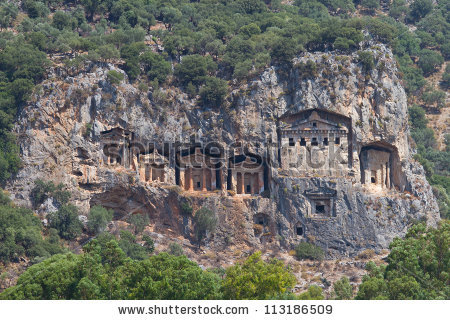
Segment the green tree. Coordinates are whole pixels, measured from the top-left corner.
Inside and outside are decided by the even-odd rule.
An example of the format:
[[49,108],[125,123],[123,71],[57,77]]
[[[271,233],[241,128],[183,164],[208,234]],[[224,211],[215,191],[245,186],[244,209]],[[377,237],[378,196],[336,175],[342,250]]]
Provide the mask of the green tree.
[[181,84],[186,85],[190,82],[197,86],[204,82],[205,77],[210,73],[216,70],[217,66],[210,56],[205,57],[198,55],[190,55],[183,58],[182,62],[175,67],[175,73],[179,80]]
[[163,83],[171,72],[171,64],[163,58],[163,56],[153,52],[149,51],[143,53],[139,58],[140,62],[143,64],[144,70],[151,81],[156,79],[159,83]]
[[108,81],[112,84],[118,85],[124,78],[124,76],[123,74],[119,72],[114,70],[110,70],[109,72],[108,70],[107,77]]
[[175,256],[164,253],[152,256],[141,262],[132,262],[123,268],[125,278],[123,282],[127,284],[129,294],[128,299],[154,299],[175,300],[190,299],[194,300],[215,299],[220,299],[220,278],[215,274],[203,270],[196,264],[188,259],[184,256]]
[[239,29],[239,34],[240,34],[245,38],[243,39],[248,39],[254,35],[260,34],[261,32],[260,28],[259,27],[256,23],[251,23],[249,24],[244,26]]
[[290,39],[284,38],[278,38],[275,42],[272,48],[271,55],[273,61],[277,63],[284,64],[290,66],[292,65],[292,60],[296,53],[300,51],[297,46],[295,42]]
[[120,54],[119,52],[114,46],[109,44],[110,45],[104,45],[100,46],[95,50],[96,52],[100,57],[100,59],[106,62],[110,61],[110,60],[119,58]]
[[212,211],[206,207],[202,207],[195,213],[194,220],[195,235],[197,240],[200,246],[201,240],[209,233],[214,232],[218,221],[216,214]]
[[155,246],[154,242],[151,238],[151,237],[147,235],[143,235],[142,237],[142,241],[144,241],[144,247],[146,250],[148,254],[150,254],[154,252]]
[[424,17],[432,10],[433,6],[433,5],[431,0],[415,0],[410,6],[409,20],[414,21],[412,22],[417,21]]
[[18,278],[17,285],[6,290],[0,294],[0,299],[25,299],[29,300],[40,299],[69,299],[74,298],[74,288],[77,286],[80,263],[82,256],[69,253],[56,255],[42,262],[30,267]]
[[127,256],[134,260],[145,260],[148,256],[148,251],[145,247],[138,244],[135,236],[131,232],[123,229],[120,233],[120,239],[118,243],[119,246]]
[[88,219],[87,226],[88,231],[92,234],[97,234],[103,232],[109,222],[112,220],[113,216],[113,211],[105,208],[99,205],[98,205],[91,207]]
[[206,106],[220,107],[223,103],[228,92],[228,86],[226,81],[215,77],[206,77],[204,86],[200,90],[200,95],[202,103]]
[[60,30],[67,28],[73,29],[75,25],[76,21],[73,20],[70,14],[68,14],[62,11],[56,11],[53,16],[52,26]]
[[0,31],[4,28],[5,28],[9,27],[12,21],[16,18],[18,14],[18,10],[17,6],[13,3],[4,3],[0,5]]
[[409,117],[409,121],[413,128],[416,129],[421,129],[426,128],[428,121],[426,117],[425,110],[419,106],[415,105],[413,105],[408,109]]
[[313,285],[314,286],[310,286],[307,291],[300,294],[299,294],[297,298],[300,300],[323,300],[324,298],[323,293],[322,295],[322,290],[320,287]]
[[450,87],[450,63],[448,66],[447,64],[445,71],[442,76],[441,83],[442,88],[448,90]]
[[143,214],[138,213],[134,214],[131,214],[130,218],[129,216],[128,222],[133,226],[135,235],[136,234],[138,234],[144,231],[145,227],[149,224],[150,221],[147,214]]
[[139,63],[139,59],[140,53],[145,50],[145,44],[142,42],[133,42],[135,43],[128,44],[122,47],[120,52],[121,56],[125,61],[125,70],[130,80],[134,80],[139,76],[141,72]]
[[342,277],[341,279],[336,281],[333,286],[333,291],[335,299],[340,300],[348,300],[352,299],[353,295],[353,289],[348,278],[346,277]]
[[418,65],[422,70],[425,75],[429,75],[433,73],[438,70],[444,61],[443,57],[437,52],[427,49],[423,49],[420,53],[418,64]]
[[378,267],[372,262],[367,265],[368,275],[364,276],[357,295],[356,299],[450,299],[450,293],[448,283],[449,279],[450,255],[449,247],[450,241],[450,221],[442,220],[437,228],[428,227],[423,223],[417,224],[409,229],[404,239],[396,238],[390,245],[390,253],[387,259],[389,265]]
[[34,209],[36,208],[46,200],[49,198],[53,198],[59,206],[66,204],[69,200],[71,196],[70,192],[66,190],[64,184],[55,185],[53,181],[45,181],[40,179],[34,180],[34,186],[30,193],[30,197],[32,201]]
[[371,71],[374,68],[375,64],[374,58],[372,53],[369,51],[358,51],[358,59],[359,61],[362,65],[364,71],[367,72]]
[[370,14],[374,14],[375,10],[376,8],[377,10],[380,6],[380,4],[379,0],[361,0],[361,6],[368,9]]
[[411,135],[418,146],[422,146],[426,148],[434,148],[436,145],[436,141],[435,137],[434,132],[432,129],[427,127],[428,128],[418,129],[411,131]]
[[261,258],[261,252],[256,252],[246,259],[243,264],[239,263],[226,269],[226,278],[223,280],[222,289],[225,299],[266,299],[287,292],[295,285],[296,281],[294,276],[284,265],[281,261],[274,259],[268,262],[264,262]]
[[168,249],[168,253],[175,256],[180,256],[184,254],[182,246],[175,242],[171,242],[169,245]]
[[50,230],[47,239],[42,238],[43,229],[41,221],[28,209],[18,207],[14,207],[8,197],[0,190],[0,224],[3,226],[0,229],[0,261],[6,264],[12,261],[17,262],[19,258],[25,256],[31,259],[41,259],[46,258],[53,254],[63,252],[59,242],[59,237]]
[[235,2],[237,7],[239,11],[243,12],[241,13],[252,14],[262,12],[266,9],[266,6],[264,2],[260,0],[236,0]]
[[70,204],[64,205],[56,212],[48,214],[48,217],[50,227],[55,228],[59,233],[60,237],[69,240],[76,238],[81,233],[83,225],[82,224],[78,217],[78,211],[76,207]]
[[425,92],[424,92],[422,96],[422,100],[429,106],[434,106],[440,109],[444,107],[445,105],[445,99],[446,95],[445,92],[438,90],[429,90]]
[[319,247],[313,244],[306,242],[300,242],[295,248],[295,253],[297,258],[301,260],[303,259],[322,260],[324,257],[324,251]]

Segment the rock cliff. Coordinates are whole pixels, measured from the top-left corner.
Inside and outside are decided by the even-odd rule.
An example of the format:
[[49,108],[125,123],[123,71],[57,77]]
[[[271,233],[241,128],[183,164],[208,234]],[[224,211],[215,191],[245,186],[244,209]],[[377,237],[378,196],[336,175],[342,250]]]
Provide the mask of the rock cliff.
[[[27,107],[22,111],[15,129],[19,138],[23,167],[7,188],[17,204],[31,206],[29,195],[36,178],[65,183],[72,194],[72,202],[78,206],[82,215],[87,217],[90,206],[97,204],[114,209],[116,222],[134,213],[150,214],[150,231],[169,237],[183,237],[188,240],[192,239],[192,216],[183,213],[180,203],[188,202],[195,210],[205,205],[216,213],[219,219],[217,231],[206,239],[206,246],[219,252],[231,247],[289,249],[300,241],[310,241],[324,248],[329,257],[351,255],[368,248],[379,250],[386,248],[394,237],[403,235],[414,220],[425,220],[434,225],[439,219],[438,207],[421,166],[412,159],[409,135],[406,97],[392,53],[384,46],[371,44],[366,48],[375,58],[375,67],[369,71],[359,62],[357,54],[341,55],[334,52],[305,54],[295,58],[291,69],[281,69],[273,66],[244,84],[235,83],[224,108],[205,108],[173,86],[143,92],[126,80],[114,86],[106,78],[109,70],[123,71],[110,64],[89,64],[82,70],[68,70],[56,67],[49,71],[48,77],[36,91]],[[261,154],[266,164],[264,181],[265,191],[258,195],[237,195],[224,189],[216,192],[189,192],[175,185],[175,177],[166,182],[141,182],[137,172],[120,166],[105,166],[100,133],[116,126],[132,131],[138,137],[156,144],[202,142],[212,141],[225,145],[238,142],[248,153]],[[342,150],[348,150],[340,170],[302,170],[291,166],[283,167],[284,142],[280,132],[288,123],[291,116],[310,110],[342,116],[347,122],[343,124],[347,140]],[[379,173],[364,161],[367,157],[390,162]],[[47,210],[41,209],[43,219]],[[382,160],[384,151],[388,160]]]

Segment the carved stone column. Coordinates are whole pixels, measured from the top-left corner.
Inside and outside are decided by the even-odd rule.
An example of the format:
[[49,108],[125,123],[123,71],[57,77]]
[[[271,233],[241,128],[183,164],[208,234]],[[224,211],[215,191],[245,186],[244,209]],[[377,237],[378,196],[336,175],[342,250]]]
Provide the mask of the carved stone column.
[[210,175],[211,179],[210,184],[211,182],[211,189],[212,191],[218,189],[217,185],[216,176],[216,170],[213,168],[208,169],[210,170]]
[[145,182],[145,163],[140,163],[139,168],[139,174],[140,180],[141,182]]
[[202,191],[207,191],[206,184],[206,168],[202,168]]
[[194,191],[194,187],[193,174],[193,168],[191,167],[189,167],[189,173],[190,171],[189,178],[189,191]]

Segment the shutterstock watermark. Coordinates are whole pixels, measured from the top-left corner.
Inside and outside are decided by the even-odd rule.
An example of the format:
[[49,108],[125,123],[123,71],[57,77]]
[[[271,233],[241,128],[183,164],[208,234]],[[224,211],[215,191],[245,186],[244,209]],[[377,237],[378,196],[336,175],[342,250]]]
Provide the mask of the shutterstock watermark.
[[347,141],[337,144],[333,142],[325,144],[309,144],[301,145],[297,141],[293,146],[291,142],[267,143],[235,142],[228,144],[216,141],[204,141],[188,143],[172,142],[155,143],[151,142],[119,140],[115,141],[102,142],[103,156],[108,163],[116,163],[128,166],[135,161],[142,163],[168,164],[172,167],[199,166],[212,167],[218,169],[227,168],[238,164],[243,167],[249,166],[253,168],[278,165],[284,164],[288,167],[306,167],[317,169],[333,166],[335,164],[343,164],[348,162],[349,153]]

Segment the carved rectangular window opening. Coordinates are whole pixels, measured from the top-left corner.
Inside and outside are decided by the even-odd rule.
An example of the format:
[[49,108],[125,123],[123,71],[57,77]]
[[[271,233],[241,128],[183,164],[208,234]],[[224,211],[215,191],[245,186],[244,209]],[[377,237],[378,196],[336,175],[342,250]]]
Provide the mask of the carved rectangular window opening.
[[376,178],[376,172],[375,170],[371,170],[371,183],[377,184],[375,183],[377,183]]
[[197,188],[200,188],[201,187],[201,183],[199,182],[197,182]]
[[293,138],[289,138],[289,146],[295,146],[295,143]]
[[303,229],[303,227],[299,226],[297,227],[296,228],[296,233],[298,236],[302,236],[304,232]]
[[318,141],[316,137],[313,137],[312,140],[311,145],[314,146],[318,146]]
[[251,193],[251,186],[250,185],[246,185],[246,193]]
[[336,137],[335,140],[335,144],[338,145],[340,144],[340,137]]
[[316,205],[316,213],[319,214],[325,214],[325,205]]
[[323,140],[323,144],[325,145],[329,145],[329,143],[328,138],[324,138]]
[[305,138],[301,138],[300,145],[302,146],[306,146],[306,142]]
[[315,122],[313,122],[312,125],[314,128],[317,128],[317,123]]

